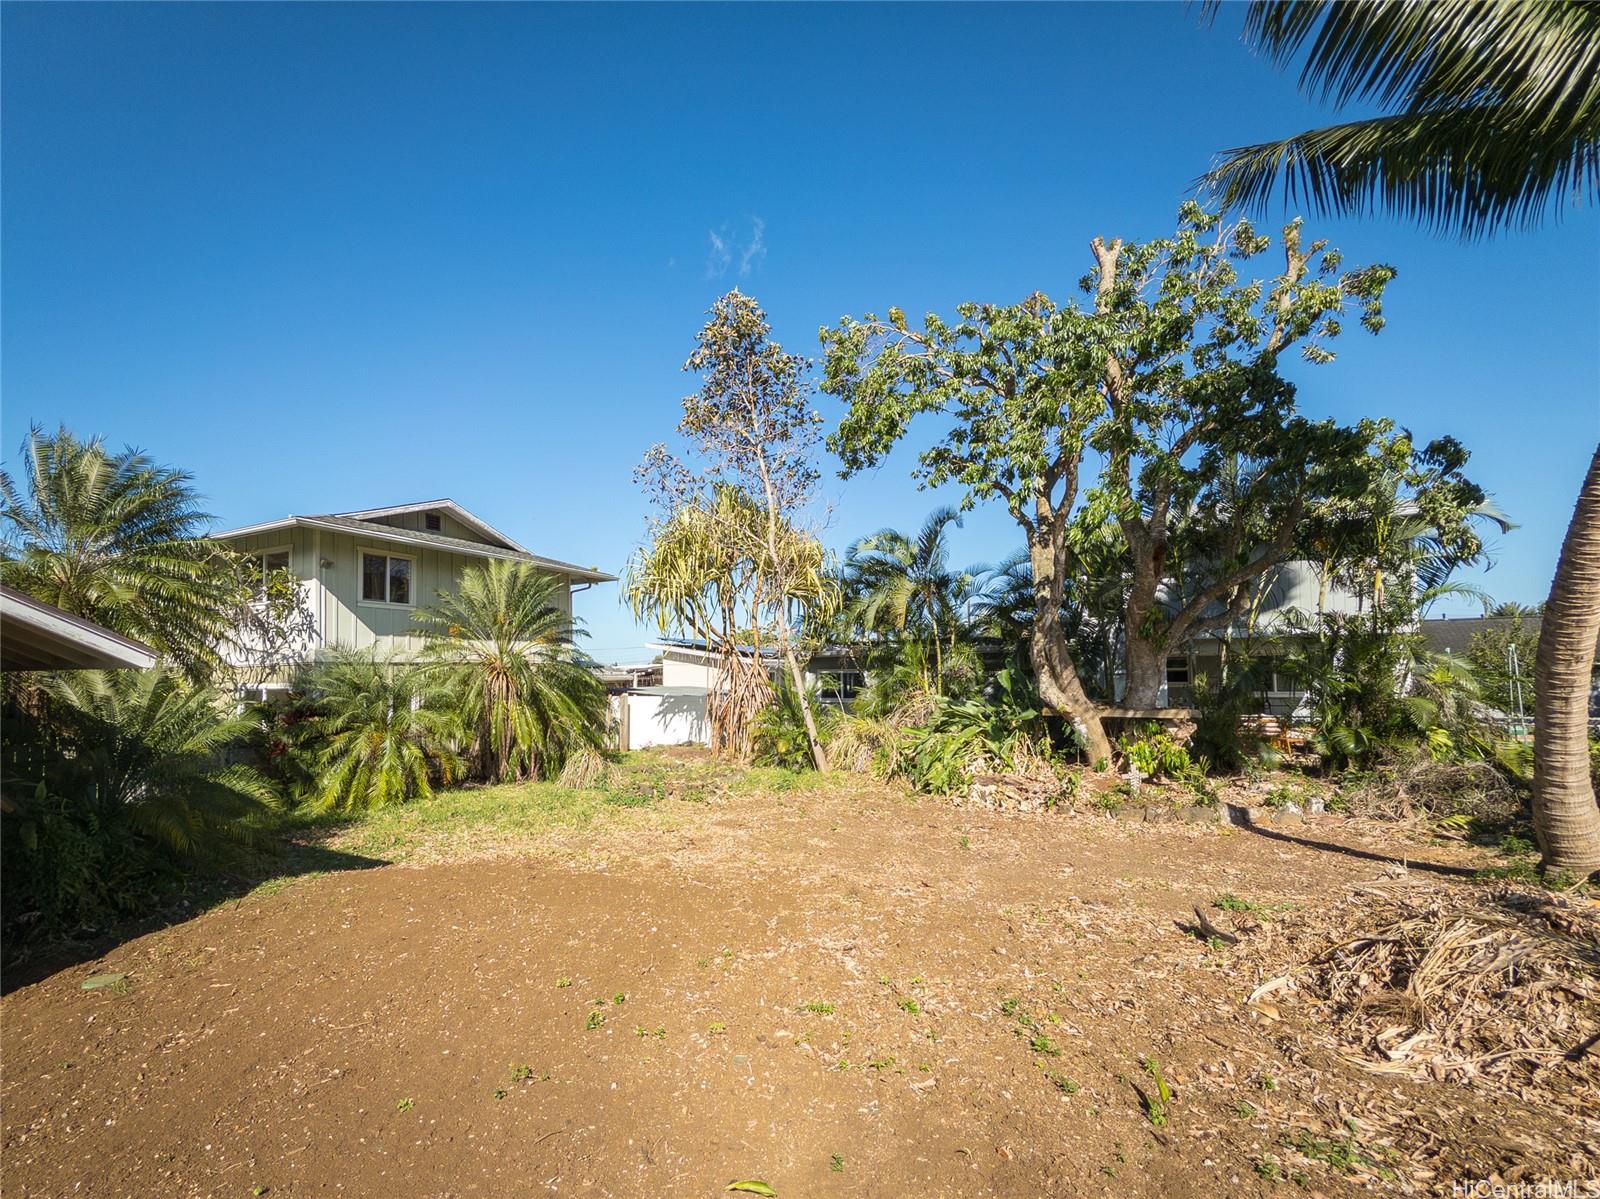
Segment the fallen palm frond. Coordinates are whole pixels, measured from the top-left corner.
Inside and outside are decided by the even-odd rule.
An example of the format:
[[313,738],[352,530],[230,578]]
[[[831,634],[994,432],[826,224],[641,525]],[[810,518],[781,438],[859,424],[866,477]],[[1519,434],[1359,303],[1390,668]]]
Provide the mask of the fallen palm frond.
[[1504,1089],[1536,1104],[1557,1106],[1591,1122],[1600,1110],[1600,912],[1591,900],[1517,888],[1441,890],[1405,877],[1358,885],[1349,897],[1319,912],[1297,915],[1246,941],[1241,959],[1258,967],[1262,981],[1246,1002],[1271,1014],[1301,998],[1317,1004],[1312,1034],[1364,1069]]
[[1405,820],[1417,817],[1435,818],[1462,815],[1493,823],[1508,821],[1523,812],[1524,794],[1493,761],[1438,761],[1424,753],[1385,760],[1364,776],[1340,788],[1352,814],[1386,820]]

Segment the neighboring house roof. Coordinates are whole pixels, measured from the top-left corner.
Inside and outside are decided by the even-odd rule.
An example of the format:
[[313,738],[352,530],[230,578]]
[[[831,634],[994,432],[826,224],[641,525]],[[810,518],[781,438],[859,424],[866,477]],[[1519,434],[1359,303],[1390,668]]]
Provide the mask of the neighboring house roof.
[[[1420,630],[1431,652],[1463,655],[1468,652],[1473,637],[1482,632],[1498,630],[1509,630],[1515,623],[1515,618],[1462,617],[1452,618],[1426,619],[1420,622]],[[1536,635],[1541,620],[1537,615],[1522,618],[1523,627]]]
[[158,656],[152,648],[8,587],[0,585],[0,670],[147,669],[154,665]]
[[[531,553],[452,501],[440,500],[422,503],[336,514],[292,515],[281,519],[228,530],[212,535],[217,539],[228,539],[298,527],[320,528],[384,542],[439,549],[470,556],[531,562],[546,570],[593,582],[615,581],[615,576],[591,567],[584,567]],[[421,530],[414,530],[378,523],[377,518],[424,510],[447,511],[463,523],[500,543],[493,545]]]
[[[1523,629],[1536,636],[1540,632],[1542,617],[1538,612],[1517,617],[1473,617],[1426,619],[1420,622],[1420,628],[1431,652],[1464,655],[1469,649],[1473,637],[1480,633],[1492,631],[1509,631],[1520,619]],[[1600,654],[1600,639],[1597,639],[1597,654]],[[1531,671],[1532,662],[1523,664]]]

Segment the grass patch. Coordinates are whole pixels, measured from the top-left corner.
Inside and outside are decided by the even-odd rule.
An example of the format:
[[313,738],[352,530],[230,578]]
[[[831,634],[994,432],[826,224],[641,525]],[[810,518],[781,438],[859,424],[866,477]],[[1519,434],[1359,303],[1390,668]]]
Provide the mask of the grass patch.
[[[608,772],[604,787],[570,788],[555,782],[525,782],[441,790],[429,798],[359,813],[296,813],[285,819],[286,834],[315,837],[321,845],[386,861],[400,861],[431,845],[447,846],[452,855],[466,848],[504,842],[531,842],[553,832],[584,828],[609,817],[625,816],[630,810],[650,809],[669,799],[700,800],[726,773],[726,767],[710,763],[684,763],[644,753],[622,755]],[[779,781],[764,777],[787,772],[753,771],[764,785]]]

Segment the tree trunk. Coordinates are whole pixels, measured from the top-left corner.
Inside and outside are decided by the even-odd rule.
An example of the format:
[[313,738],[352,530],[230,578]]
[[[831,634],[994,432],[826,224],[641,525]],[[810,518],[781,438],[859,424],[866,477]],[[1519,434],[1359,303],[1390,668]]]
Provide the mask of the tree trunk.
[[1112,754],[1110,742],[1104,730],[1100,708],[1087,695],[1070,654],[1060,620],[1061,584],[1051,582],[1059,565],[1047,539],[1038,539],[1029,547],[1035,586],[1035,614],[1030,641],[1030,657],[1041,697],[1049,707],[1068,717],[1082,742],[1090,764],[1098,769],[1109,766]]
[[821,773],[829,770],[829,762],[809,700],[802,673],[788,638],[786,634],[782,638],[784,656],[801,711],[815,768]]
[[1598,448],[1588,470],[1564,541],[1540,629],[1535,671],[1534,824],[1547,870],[1568,870],[1582,878],[1600,870],[1600,817],[1590,775],[1588,735],[1588,702],[1600,623],[1600,452]]
[[1126,651],[1127,674],[1122,704],[1125,708],[1146,709],[1160,707],[1160,689],[1164,682],[1165,652],[1143,638],[1135,636],[1130,632],[1127,638]]

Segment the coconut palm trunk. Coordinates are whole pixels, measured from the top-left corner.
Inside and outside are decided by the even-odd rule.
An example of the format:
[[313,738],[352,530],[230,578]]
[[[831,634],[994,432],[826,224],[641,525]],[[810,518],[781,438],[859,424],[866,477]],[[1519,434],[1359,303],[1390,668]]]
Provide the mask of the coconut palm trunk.
[[1600,870],[1600,814],[1591,780],[1588,729],[1588,701],[1600,627],[1600,451],[1598,447],[1587,472],[1561,551],[1541,625],[1536,662],[1536,705],[1534,787],[1534,824],[1547,870],[1568,870],[1582,878]]

